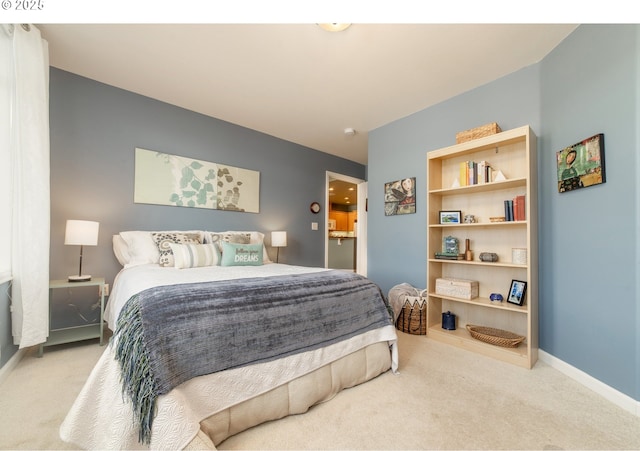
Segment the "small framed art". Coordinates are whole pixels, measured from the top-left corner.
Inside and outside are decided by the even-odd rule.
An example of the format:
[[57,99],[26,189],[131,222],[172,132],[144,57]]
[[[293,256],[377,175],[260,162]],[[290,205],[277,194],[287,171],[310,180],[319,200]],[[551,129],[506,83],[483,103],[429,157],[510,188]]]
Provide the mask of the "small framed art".
[[385,216],[411,214],[416,213],[416,188],[415,190],[416,180],[415,176],[391,182],[385,183],[384,187],[385,195],[384,193],[385,205],[384,203]]
[[439,211],[439,220],[440,224],[461,224],[461,211]]
[[601,184],[606,182],[604,151],[604,134],[597,134],[573,145],[567,147],[560,151],[556,152],[557,164],[558,191],[561,193],[595,185]]
[[522,306],[524,303],[527,286],[527,282],[523,281],[516,280],[512,280],[507,301],[510,303]]

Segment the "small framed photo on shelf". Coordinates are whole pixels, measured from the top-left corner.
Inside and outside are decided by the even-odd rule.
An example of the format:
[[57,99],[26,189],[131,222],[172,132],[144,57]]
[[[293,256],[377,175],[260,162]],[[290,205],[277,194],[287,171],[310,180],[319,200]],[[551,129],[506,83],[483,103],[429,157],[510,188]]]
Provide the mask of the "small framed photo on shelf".
[[440,224],[461,224],[461,211],[439,211],[439,220]]
[[507,302],[521,306],[524,304],[525,297],[527,286],[527,282],[523,281],[516,280],[512,280],[507,301]]

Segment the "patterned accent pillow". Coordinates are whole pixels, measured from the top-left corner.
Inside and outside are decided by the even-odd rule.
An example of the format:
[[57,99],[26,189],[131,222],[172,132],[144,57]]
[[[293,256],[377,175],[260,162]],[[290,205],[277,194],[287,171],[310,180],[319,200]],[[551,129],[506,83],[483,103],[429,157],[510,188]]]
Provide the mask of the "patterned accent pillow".
[[158,248],[160,254],[159,265],[163,267],[174,266],[175,264],[173,253],[170,245],[171,243],[180,244],[185,244],[189,243],[196,244],[202,244],[201,234],[197,233],[169,232],[153,232],[152,237]]
[[263,244],[241,244],[222,242],[223,253],[222,253],[221,266],[258,266],[263,264]]
[[251,232],[210,232],[207,237],[206,242],[214,244],[218,249],[221,253],[223,250],[222,243],[250,244],[251,240]]
[[174,266],[179,269],[207,266],[217,266],[220,262],[220,255],[215,245],[211,244],[181,244],[169,243],[174,257]]

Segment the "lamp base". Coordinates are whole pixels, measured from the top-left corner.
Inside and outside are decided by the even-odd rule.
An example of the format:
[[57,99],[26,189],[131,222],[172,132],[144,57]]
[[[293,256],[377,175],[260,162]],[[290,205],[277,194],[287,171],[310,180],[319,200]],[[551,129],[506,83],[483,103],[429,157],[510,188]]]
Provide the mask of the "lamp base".
[[83,282],[90,281],[92,276],[90,275],[72,275],[74,276],[69,276],[68,279],[69,282]]

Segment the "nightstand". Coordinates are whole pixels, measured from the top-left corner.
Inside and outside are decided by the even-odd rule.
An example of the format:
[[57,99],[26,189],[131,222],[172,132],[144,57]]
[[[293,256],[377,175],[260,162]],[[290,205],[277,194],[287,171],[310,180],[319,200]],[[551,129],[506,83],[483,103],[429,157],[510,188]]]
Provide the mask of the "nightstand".
[[50,305],[49,312],[49,323],[51,328],[51,315],[52,309],[51,302],[53,298],[53,290],[67,288],[73,288],[93,286],[97,287],[100,298],[100,318],[99,323],[81,325],[49,330],[49,337],[45,343],[40,344],[37,357],[41,357],[45,346],[49,346],[85,340],[95,338],[99,338],[101,347],[104,341],[104,292],[105,278],[94,277],[90,280],[81,282],[70,282],[67,280],[51,280],[49,284],[49,299]]

